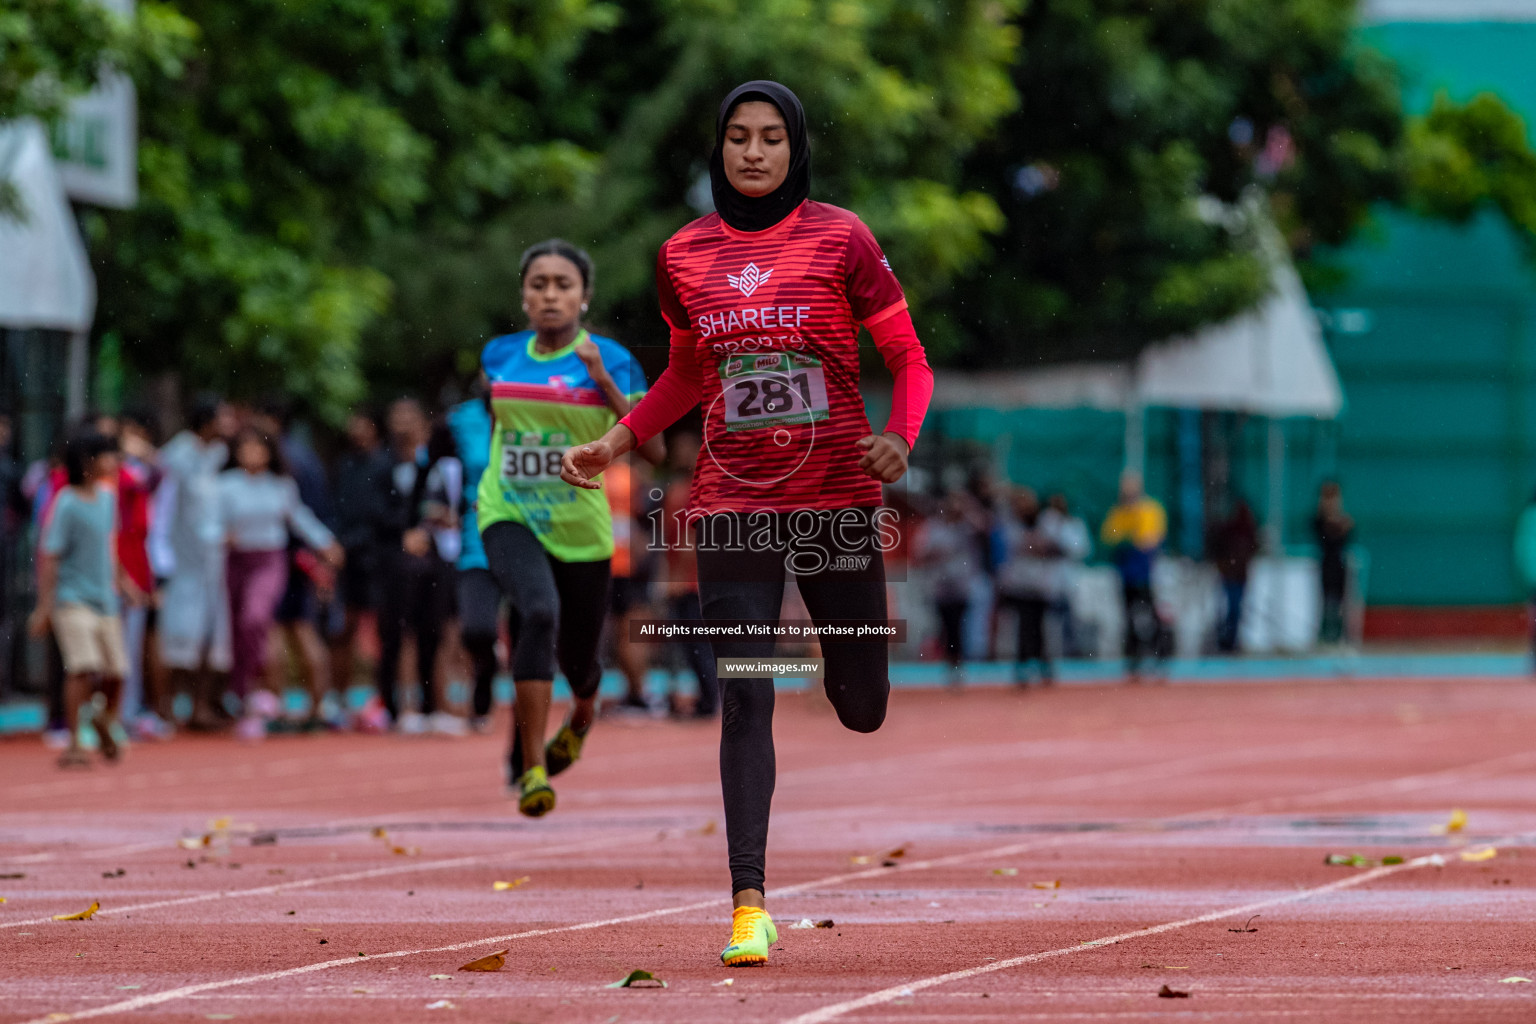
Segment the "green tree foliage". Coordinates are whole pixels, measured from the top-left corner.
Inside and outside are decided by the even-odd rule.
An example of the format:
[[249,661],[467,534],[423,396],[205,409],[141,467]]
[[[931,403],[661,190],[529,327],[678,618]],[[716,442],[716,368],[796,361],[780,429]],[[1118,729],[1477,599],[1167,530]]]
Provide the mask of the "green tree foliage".
[[332,417],[363,392],[365,382],[417,389],[470,366],[485,336],[508,327],[518,307],[516,257],[525,244],[556,233],[592,247],[600,265],[596,320],[628,338],[657,333],[651,276],[656,245],[697,213],[686,200],[704,167],[718,97],[739,79],[767,75],[787,80],[807,97],[815,142],[817,195],[860,209],[880,234],[920,297],[983,254],[985,234],[1003,225],[992,199],[956,188],[959,160],[1014,102],[1005,69],[1015,53],[1015,30],[1002,22],[1009,5],[982,0],[651,0],[620,5],[581,0],[179,0],[177,8],[197,29],[182,75],[141,81],[141,204],[133,211],[93,214],[88,227],[101,261],[101,321],[120,331],[140,370],[179,369],[188,381],[251,395],[276,389],[308,398]]
[[1252,305],[1268,287],[1264,263],[1240,220],[1220,211],[1254,186],[1268,189],[1277,220],[1296,250],[1349,237],[1375,201],[1397,193],[1395,155],[1402,124],[1397,83],[1389,62],[1352,44],[1355,0],[1197,0],[1150,4],[1136,0],[1035,0],[1017,20],[1025,45],[1012,73],[1021,107],[971,160],[968,184],[998,198],[1008,224],[984,268],[955,284],[947,327],[957,360],[971,364],[1124,357],[1146,343],[1232,315]]
[[31,115],[50,122],[61,114],[69,98],[94,86],[103,60],[120,39],[112,14],[93,0],[8,0],[0,12],[0,122]]
[[537,102],[542,84],[561,79],[572,42],[612,18],[609,8],[582,0],[318,0],[180,1],[179,8],[198,33],[181,75],[141,84],[141,201],[137,210],[95,215],[90,236],[103,256],[101,318],[122,333],[142,370],[179,369],[189,381],[247,395],[279,391],[305,398],[333,419],[364,392],[359,349],[391,305],[395,282],[371,263],[375,252],[434,213],[472,225],[504,196],[569,179],[579,170],[580,157],[540,128]]
[[1391,62],[1352,42],[1357,0],[624,0],[177,0],[174,8],[144,2],[124,54],[141,88],[141,205],[134,211],[88,213],[85,223],[98,259],[102,320],[140,370],[177,369],[187,382],[249,395],[284,390],[335,416],[366,390],[426,389],[473,368],[482,339],[518,323],[517,256],[527,244],[557,234],[589,247],[599,263],[592,323],[640,347],[653,373],[662,353],[651,278],[657,245],[700,210],[717,98],[745,78],[773,77],[792,85],[808,103],[816,196],[856,209],[879,235],[909,291],[935,361],[994,365],[1063,358],[1114,357],[1250,307],[1268,284],[1253,238],[1231,209],[1257,188],[1298,256],[1346,240],[1381,199],[1456,218],[1492,202],[1520,224],[1533,219],[1520,124],[1491,96],[1460,107],[1445,102],[1406,130]]
[[1531,147],[1526,123],[1497,97],[1488,93],[1478,94],[1462,105],[1442,94],[1437,95],[1429,113],[1409,126],[1405,163],[1408,204],[1419,213],[1463,222],[1485,207],[1496,208],[1516,230],[1530,251],[1536,256],[1536,156]]
[[644,0],[626,3],[609,30],[592,33],[570,64],[567,93],[541,96],[542,128],[568,140],[582,159],[573,162],[574,175],[514,193],[486,224],[467,225],[443,210],[415,233],[396,239],[383,259],[400,285],[398,311],[372,351],[375,379],[401,379],[421,365],[424,352],[472,368],[479,338],[514,325],[518,315],[517,256],[525,245],[556,233],[591,248],[599,269],[592,320],[638,346],[654,373],[665,339],[654,305],[653,272],[656,249],[668,235],[699,214],[718,101],[732,86],[750,78],[771,77],[793,86],[806,103],[813,153],[813,195],[857,210],[880,237],[916,304],[941,292],[948,279],[984,256],[986,235],[1004,224],[995,201],[979,191],[958,188],[961,160],[1015,103],[1006,69],[1016,53],[1017,33],[1006,21],[1009,3],[927,0]]

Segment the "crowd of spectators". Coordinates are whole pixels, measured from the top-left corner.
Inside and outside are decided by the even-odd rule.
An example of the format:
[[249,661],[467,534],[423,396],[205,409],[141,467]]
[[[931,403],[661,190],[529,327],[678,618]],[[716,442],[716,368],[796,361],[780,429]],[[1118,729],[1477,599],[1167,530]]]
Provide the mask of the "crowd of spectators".
[[[495,608],[462,608],[458,591],[487,569],[474,514],[473,490],[487,462],[491,424],[483,396],[432,411],[412,397],[352,414],[323,457],[279,401],[244,406],[207,395],[190,403],[183,428],[160,444],[148,413],[90,416],[71,426],[52,458],[26,468],[0,461],[0,486],[10,493],[33,523],[37,602],[27,625],[48,652],[49,736],[68,764],[79,760],[77,710],[88,704],[104,754],[126,739],[165,739],[179,730],[226,731],[251,742],[273,733],[349,729],[455,736],[488,728],[496,680],[517,631]],[[1062,494],[997,484],[985,475],[936,495],[891,495],[906,513],[902,544],[886,558],[917,569],[915,589],[894,599],[932,605],[934,635],[920,638],[922,653],[945,662],[951,684],[961,683],[980,609],[985,656],[994,656],[1004,626],[1018,684],[1054,682],[1057,657],[1082,654],[1071,599],[1075,572],[1096,551],[1117,570],[1124,620],[1124,653],[1130,678],[1157,672],[1172,652],[1172,632],[1152,592],[1154,568],[1168,538],[1167,514],[1129,471],[1096,534]],[[714,715],[719,685],[708,644],[685,641],[663,646],[631,643],[628,624],[639,616],[689,622],[701,617],[691,551],[685,536],[651,549],[655,517],[674,523],[684,507],[699,439],[685,431],[670,438],[664,466],[617,465],[606,488],[614,515],[615,549],[606,658],[627,684],[610,709],[621,713]],[[1221,608],[1212,643],[1218,652],[1236,652],[1250,566],[1262,547],[1261,532],[1251,507],[1240,499],[1206,531],[1205,554],[1219,579]],[[1336,484],[1323,487],[1314,524],[1321,560],[1323,641],[1338,642],[1343,630],[1344,551],[1353,531]],[[646,682],[658,665],[692,681],[651,694]]]

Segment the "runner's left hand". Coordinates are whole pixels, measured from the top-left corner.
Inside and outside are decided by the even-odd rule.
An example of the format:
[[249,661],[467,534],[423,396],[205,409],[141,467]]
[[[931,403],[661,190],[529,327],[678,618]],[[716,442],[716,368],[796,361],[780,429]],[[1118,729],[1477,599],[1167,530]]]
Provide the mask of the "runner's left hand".
[[895,483],[907,472],[909,450],[906,441],[897,434],[888,432],[881,435],[869,435],[856,442],[857,447],[865,452],[857,467],[867,476],[885,483]]

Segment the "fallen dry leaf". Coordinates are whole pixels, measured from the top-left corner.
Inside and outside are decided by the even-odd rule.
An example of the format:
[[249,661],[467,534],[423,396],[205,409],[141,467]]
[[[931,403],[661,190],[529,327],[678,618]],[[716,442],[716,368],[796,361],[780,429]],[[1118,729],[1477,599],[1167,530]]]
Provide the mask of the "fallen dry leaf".
[[1461,860],[1468,862],[1481,862],[1491,860],[1497,857],[1498,853],[1497,849],[1493,847],[1487,847],[1477,850],[1473,850],[1463,851],[1460,855]]
[[455,1009],[457,1005],[447,999],[443,999],[427,1004],[425,1008],[430,1010]]
[[511,881],[497,881],[493,882],[493,889],[496,891],[507,891],[519,888],[530,880],[530,876],[522,876]]
[[453,975],[446,974],[433,974],[428,977],[432,980],[451,980]]
[[1258,929],[1251,927],[1252,921],[1261,915],[1256,914],[1248,919],[1241,928],[1229,928],[1228,931],[1235,933],[1250,933],[1257,932]]
[[1163,998],[1189,998],[1190,994],[1185,991],[1175,990],[1164,984],[1157,993],[1158,997]]
[[392,845],[391,852],[396,855],[403,856],[417,856],[419,853],[419,848],[414,846],[405,847],[407,846]]
[[100,905],[98,901],[93,901],[93,903],[86,909],[77,913],[69,914],[54,915],[52,920],[59,921],[64,921],[89,920],[100,910]]
[[871,861],[871,857],[867,855],[854,855],[849,858],[851,864],[856,865],[868,865]]
[[711,820],[697,830],[693,833],[700,836],[708,836],[716,834],[718,830],[718,825],[716,821]]
[[904,845],[888,852],[885,856],[889,859],[900,859],[906,856],[908,846]]
[[637,969],[631,971],[626,977],[604,987],[612,988],[653,987],[666,988],[668,983],[656,977],[649,971]]
[[833,919],[822,919],[815,922],[815,927],[819,929],[830,929],[836,926]]
[[501,970],[505,965],[508,950],[504,949],[482,957],[462,965],[458,970],[476,972],[492,972]]
[[1061,886],[1061,881],[1059,880],[1041,881],[1032,882],[1031,887],[1037,889],[1046,889],[1044,890],[1059,889]]
[[727,978],[714,983],[712,987],[732,987],[734,983],[734,978]]
[[1519,976],[1513,976],[1501,979],[1499,983],[1505,984],[1524,983],[1531,983],[1532,979]]
[[807,929],[813,929],[816,925],[810,918],[802,918],[800,921],[789,926],[792,930]]
[[1449,819],[1445,824],[1436,825],[1431,828],[1432,834],[1448,834],[1461,832],[1465,828],[1468,819],[1464,810],[1458,808],[1453,810]]
[[1019,872],[1017,868],[995,868],[990,872],[994,875],[1012,877],[1017,876]]

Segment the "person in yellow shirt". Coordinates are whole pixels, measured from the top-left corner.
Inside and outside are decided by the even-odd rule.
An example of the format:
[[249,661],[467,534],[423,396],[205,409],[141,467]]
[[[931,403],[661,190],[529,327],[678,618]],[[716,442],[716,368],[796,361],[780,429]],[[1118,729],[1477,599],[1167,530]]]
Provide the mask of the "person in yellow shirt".
[[1129,682],[1139,682],[1143,661],[1149,653],[1159,660],[1166,654],[1158,640],[1164,629],[1156,610],[1152,593],[1152,570],[1167,533],[1167,515],[1161,503],[1145,494],[1141,474],[1127,469],[1120,478],[1118,502],[1107,515],[1101,529],[1101,541],[1108,549],[1121,577],[1125,612],[1125,652]]

